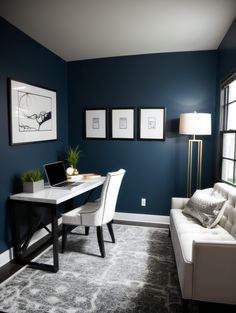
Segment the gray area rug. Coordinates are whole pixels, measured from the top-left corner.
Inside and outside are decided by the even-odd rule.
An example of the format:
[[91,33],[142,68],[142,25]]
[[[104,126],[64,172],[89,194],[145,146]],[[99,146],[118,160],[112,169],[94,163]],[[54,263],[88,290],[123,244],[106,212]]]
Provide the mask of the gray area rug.
[[[96,230],[91,228],[89,236],[79,235],[69,235],[65,253],[59,255],[60,269],[57,273],[52,273],[31,269],[27,267],[5,282],[0,285],[0,311],[15,313],[106,313],[149,313],[182,312],[181,297],[171,241],[167,229],[125,225],[114,225],[114,231],[117,243],[112,244],[108,232],[104,226],[105,247],[107,256],[104,260],[100,256],[96,236]],[[39,257],[38,261],[51,263],[51,248]],[[77,228],[76,232],[83,234],[84,228]]]

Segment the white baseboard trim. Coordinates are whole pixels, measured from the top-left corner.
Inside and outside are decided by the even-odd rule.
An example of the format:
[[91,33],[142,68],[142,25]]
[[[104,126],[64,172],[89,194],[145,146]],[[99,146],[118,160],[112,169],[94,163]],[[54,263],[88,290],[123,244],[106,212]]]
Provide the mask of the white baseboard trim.
[[9,249],[4,252],[0,254],[0,267],[4,265],[10,261],[11,259],[12,261],[13,255],[13,248],[11,248]]
[[121,221],[130,222],[134,223],[135,222],[141,223],[156,224],[162,224],[169,225],[169,216],[157,215],[139,214],[127,213],[119,212],[115,212],[114,220]]
[[[13,249],[11,246],[11,248],[0,254],[0,267],[8,263],[9,262],[13,259]],[[35,243],[39,240],[48,235],[48,232],[43,228],[36,231],[31,240],[29,246],[33,245]],[[58,221],[58,225],[60,225],[62,221],[62,218],[59,218]],[[51,224],[48,224],[47,226],[50,231],[51,229]]]

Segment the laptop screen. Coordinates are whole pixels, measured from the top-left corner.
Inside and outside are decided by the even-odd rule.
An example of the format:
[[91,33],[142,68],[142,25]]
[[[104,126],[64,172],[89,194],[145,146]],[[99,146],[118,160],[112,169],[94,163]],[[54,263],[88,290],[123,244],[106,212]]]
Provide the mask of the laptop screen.
[[67,178],[63,163],[62,161],[58,161],[58,162],[51,163],[49,164],[45,164],[44,167],[48,181],[51,186],[53,186],[59,183],[63,182],[67,180]]

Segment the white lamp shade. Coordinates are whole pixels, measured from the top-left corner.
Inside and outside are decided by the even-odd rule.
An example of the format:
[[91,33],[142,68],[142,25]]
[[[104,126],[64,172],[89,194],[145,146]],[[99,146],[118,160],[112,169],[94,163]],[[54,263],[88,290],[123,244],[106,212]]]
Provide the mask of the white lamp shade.
[[189,135],[211,135],[211,114],[207,113],[198,113],[194,112],[196,113],[184,113],[180,114],[180,118],[179,131],[180,134]]

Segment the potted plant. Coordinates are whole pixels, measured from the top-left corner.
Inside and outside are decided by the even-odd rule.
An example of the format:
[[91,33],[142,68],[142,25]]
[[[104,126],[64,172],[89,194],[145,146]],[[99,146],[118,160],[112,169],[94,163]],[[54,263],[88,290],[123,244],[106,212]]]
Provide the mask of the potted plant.
[[78,175],[79,171],[78,173],[77,165],[78,161],[81,156],[81,150],[79,150],[79,146],[78,144],[75,148],[69,147],[68,146],[66,157],[66,161],[69,167],[67,169],[67,174],[70,175]]
[[23,183],[23,192],[29,193],[33,193],[42,190],[44,187],[44,182],[42,172],[36,169],[32,169],[34,170],[28,170],[24,172],[21,176],[21,180]]

